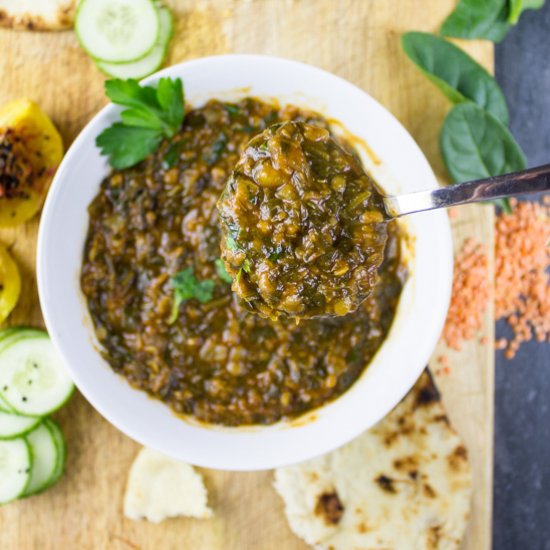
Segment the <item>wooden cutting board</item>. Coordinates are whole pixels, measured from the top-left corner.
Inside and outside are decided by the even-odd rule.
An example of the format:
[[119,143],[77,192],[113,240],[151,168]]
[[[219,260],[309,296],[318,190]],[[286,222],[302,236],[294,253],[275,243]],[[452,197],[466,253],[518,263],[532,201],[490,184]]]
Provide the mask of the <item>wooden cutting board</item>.
[[[447,179],[437,147],[438,131],[449,104],[403,55],[399,44],[400,35],[407,30],[435,31],[452,8],[455,0],[416,0],[175,0],[168,2],[176,15],[175,34],[167,65],[202,56],[225,53],[263,53],[297,59],[331,71],[360,86],[387,107],[402,122],[420,145],[441,181]],[[107,423],[80,395],[75,395],[67,407],[55,415],[66,433],[69,454],[66,475],[56,487],[41,495],[0,508],[0,548],[12,550],[77,548],[88,549],[271,550],[301,550],[307,547],[291,533],[284,518],[282,503],[271,487],[272,473],[234,473],[203,471],[216,517],[210,520],[174,519],[159,525],[131,522],[122,516],[122,503],[128,469],[139,447]],[[103,78],[79,47],[73,33],[29,33],[1,30],[0,35],[0,103],[25,95],[39,102],[58,125],[67,147],[95,112],[104,104]],[[472,516],[463,548],[478,550],[491,548],[491,519],[493,434],[493,311],[487,311],[483,333],[488,339],[471,342],[461,353],[451,354],[452,373],[439,379],[450,416],[467,443],[474,468],[474,495]],[[11,246],[23,274],[22,297],[9,323],[42,325],[35,280],[35,256],[38,219],[19,228],[0,231],[0,242]],[[493,211],[488,207],[464,208],[453,226],[456,246],[467,235],[474,235],[492,252]],[[463,44],[472,55],[491,70],[494,54],[490,44],[471,42]]]

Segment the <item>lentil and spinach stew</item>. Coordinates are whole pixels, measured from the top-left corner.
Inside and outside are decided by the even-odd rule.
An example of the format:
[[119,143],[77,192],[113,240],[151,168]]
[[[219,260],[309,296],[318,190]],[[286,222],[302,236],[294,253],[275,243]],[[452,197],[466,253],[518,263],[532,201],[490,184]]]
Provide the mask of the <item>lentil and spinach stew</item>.
[[385,253],[374,290],[355,312],[341,317],[274,321],[262,318],[248,311],[231,290],[231,279],[220,260],[220,231],[216,202],[248,141],[272,124],[290,120],[304,121],[328,130],[328,124],[320,115],[249,98],[233,105],[214,100],[186,114],[181,130],[172,138],[164,141],[158,150],[135,167],[114,171],[102,182],[100,191],[88,209],[90,218],[80,281],[106,361],[133,386],[168,404],[175,412],[189,415],[203,422],[233,426],[272,423],[297,416],[341,395],[354,383],[376,352],[390,329],[405,275],[400,256],[400,235],[395,221],[388,224]]
[[298,319],[326,316],[340,316],[354,311],[372,291],[378,279],[378,269],[382,263],[387,235],[382,199],[373,181],[365,172],[357,155],[347,151],[332,138],[328,129],[302,122],[288,121],[268,128],[247,145],[218,203],[222,226],[222,256],[228,271],[235,279],[233,289],[248,307],[262,316],[275,320],[282,316]]

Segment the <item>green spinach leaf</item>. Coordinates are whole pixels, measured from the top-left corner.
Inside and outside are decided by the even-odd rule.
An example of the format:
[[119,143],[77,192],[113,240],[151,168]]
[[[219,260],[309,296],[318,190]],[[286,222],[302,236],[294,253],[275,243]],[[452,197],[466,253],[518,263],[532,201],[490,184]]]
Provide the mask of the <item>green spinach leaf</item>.
[[510,4],[509,6],[508,21],[511,24],[516,24],[523,12],[528,9],[540,9],[544,4],[544,0],[509,0]]
[[492,114],[504,124],[508,124],[509,116],[505,98],[500,88],[493,77],[480,65],[460,49],[449,42],[431,34],[419,32],[410,32],[402,35],[402,45],[405,52],[408,56],[429,79],[441,90],[448,99],[455,103],[471,100]]
[[445,20],[441,29],[441,34],[447,36],[470,39],[476,38],[487,39],[495,42],[499,42],[504,38],[510,27],[508,20],[508,15],[509,11],[508,0],[459,0],[456,8]]
[[449,172],[455,182],[464,182],[525,169],[526,165],[526,159],[521,149],[507,128],[489,113],[472,103],[463,103],[456,106],[450,111],[445,120],[441,131],[440,144],[442,156]]

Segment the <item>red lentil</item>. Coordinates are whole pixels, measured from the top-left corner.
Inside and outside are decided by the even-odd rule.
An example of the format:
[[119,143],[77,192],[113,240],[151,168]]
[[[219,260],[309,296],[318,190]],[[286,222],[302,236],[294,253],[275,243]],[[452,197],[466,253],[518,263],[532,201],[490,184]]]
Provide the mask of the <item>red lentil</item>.
[[[512,359],[522,343],[534,339],[540,342],[550,342],[550,291],[549,278],[550,256],[550,196],[545,196],[542,203],[511,200],[513,210],[512,214],[499,213],[495,223],[495,319],[506,319],[513,331],[511,339],[501,338],[495,342],[495,348],[504,352],[506,358]],[[473,339],[481,328],[483,315],[488,304],[489,294],[487,255],[482,245],[471,239],[466,239],[456,257],[451,302],[442,337],[446,345],[451,349],[460,350],[463,342]],[[440,355],[438,361],[443,367],[447,366],[447,359]],[[480,343],[487,343],[487,336],[480,336]]]
[[482,325],[483,315],[487,307],[490,291],[488,273],[488,263],[487,254],[483,245],[477,242],[472,238],[468,238],[464,242],[455,259],[452,293],[451,301],[442,337],[448,347],[455,350],[460,350],[463,341],[470,340],[476,336]]
[[513,330],[512,339],[499,341],[499,349],[505,349],[505,355],[508,359],[513,357],[523,342],[535,339],[540,342],[550,341],[550,287],[549,283],[550,251],[549,245],[550,231],[550,196],[545,196],[542,204],[534,202],[519,202],[512,200],[513,212],[509,214],[500,214],[496,221],[495,250],[495,315],[497,319],[506,319]]

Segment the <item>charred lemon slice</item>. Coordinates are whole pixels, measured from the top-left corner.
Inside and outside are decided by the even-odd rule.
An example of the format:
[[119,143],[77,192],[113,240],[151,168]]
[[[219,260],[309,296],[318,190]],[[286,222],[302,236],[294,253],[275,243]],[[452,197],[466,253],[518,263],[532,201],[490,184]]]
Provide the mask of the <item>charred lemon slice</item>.
[[60,135],[50,119],[37,104],[29,100],[23,99],[13,101],[0,108],[0,226],[17,225],[32,218],[41,208],[54,173],[63,155],[63,145]]
[[0,323],[4,322],[14,308],[18,300],[20,294],[21,282],[18,266],[4,246],[0,245]]

